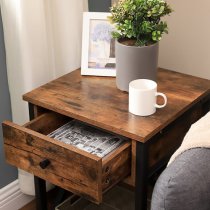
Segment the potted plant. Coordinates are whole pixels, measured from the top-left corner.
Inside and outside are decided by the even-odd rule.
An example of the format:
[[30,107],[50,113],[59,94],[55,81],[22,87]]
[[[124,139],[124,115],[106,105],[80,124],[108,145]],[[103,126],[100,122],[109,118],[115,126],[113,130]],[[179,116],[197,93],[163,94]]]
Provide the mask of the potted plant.
[[163,34],[168,32],[167,23],[161,20],[162,17],[171,13],[173,11],[168,4],[163,0],[120,0],[117,4],[111,7],[111,16],[109,17],[112,23],[115,25],[116,29],[112,34],[115,39],[116,37],[116,71],[117,69],[116,82],[117,86],[120,90],[127,91],[129,86],[129,82],[136,79],[147,79],[156,80],[158,59],[158,43],[161,39]]

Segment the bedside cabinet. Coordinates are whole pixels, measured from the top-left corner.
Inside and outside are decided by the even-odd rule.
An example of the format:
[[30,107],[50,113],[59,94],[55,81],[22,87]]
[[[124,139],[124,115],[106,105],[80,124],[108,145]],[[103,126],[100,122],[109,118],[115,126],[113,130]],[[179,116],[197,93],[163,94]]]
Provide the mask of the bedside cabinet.
[[[6,121],[3,124],[4,148],[7,162],[15,166],[31,173],[35,175],[35,184],[37,203],[37,209],[47,210],[46,201],[45,180],[81,196],[95,203],[101,203],[103,199],[103,193],[122,181],[134,187],[136,196],[135,210],[146,210],[148,179],[157,171],[166,164],[168,160],[173,153],[180,145],[191,124],[193,123],[209,111],[210,103],[210,81],[203,79],[167,70],[161,69],[158,70],[158,91],[165,93],[168,98],[168,103],[166,107],[159,110],[153,115],[146,117],[135,116],[128,112],[128,94],[117,89],[115,85],[115,78],[105,77],[81,76],[79,69],[48,83],[24,95],[23,99],[29,103],[29,111],[31,121],[22,126]],[[81,150],[73,146],[55,140],[46,135],[73,119],[81,121],[97,129],[102,129],[106,132],[123,136],[130,140],[123,144],[103,158],[97,156]]]

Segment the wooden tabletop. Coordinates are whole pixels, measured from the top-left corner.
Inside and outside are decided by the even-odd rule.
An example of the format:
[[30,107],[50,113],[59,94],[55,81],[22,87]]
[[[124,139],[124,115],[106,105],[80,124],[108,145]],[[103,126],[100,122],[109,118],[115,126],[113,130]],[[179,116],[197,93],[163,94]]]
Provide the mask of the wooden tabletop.
[[115,78],[108,77],[80,76],[80,70],[78,69],[70,73],[48,83],[24,95],[23,99],[31,103],[82,121],[115,133],[120,134],[138,141],[145,142],[152,136],[161,130],[195,103],[202,98],[206,96],[210,93],[210,81],[208,80],[195,77],[167,70],[161,69],[158,70],[158,91],[166,94],[168,99],[168,103],[166,107],[162,109],[157,109],[157,112],[151,116],[145,117],[136,116],[128,112],[128,93],[117,90],[115,82]]

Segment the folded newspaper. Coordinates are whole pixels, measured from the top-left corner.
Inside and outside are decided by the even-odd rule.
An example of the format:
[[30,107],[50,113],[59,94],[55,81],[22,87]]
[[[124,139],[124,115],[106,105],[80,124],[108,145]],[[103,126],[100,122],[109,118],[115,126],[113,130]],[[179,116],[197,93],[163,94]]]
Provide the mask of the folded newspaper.
[[65,143],[68,144],[72,145],[80,149],[95,155],[99,157],[103,157],[127,141],[127,139],[120,136],[115,135],[107,133],[103,131],[92,127],[82,123],[76,120],[73,120],[69,122],[60,127],[48,135],[50,137]]

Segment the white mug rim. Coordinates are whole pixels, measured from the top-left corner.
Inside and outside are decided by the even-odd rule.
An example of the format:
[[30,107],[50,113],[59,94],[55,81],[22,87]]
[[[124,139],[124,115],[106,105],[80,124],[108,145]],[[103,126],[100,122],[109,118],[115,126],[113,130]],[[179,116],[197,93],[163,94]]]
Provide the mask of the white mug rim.
[[[149,91],[153,90],[157,88],[157,83],[155,81],[148,79],[138,79],[131,81],[129,84],[129,88],[133,89],[131,90],[140,91]],[[140,83],[138,82],[145,82],[150,84],[151,86],[152,87],[145,88],[135,87],[136,83]]]

